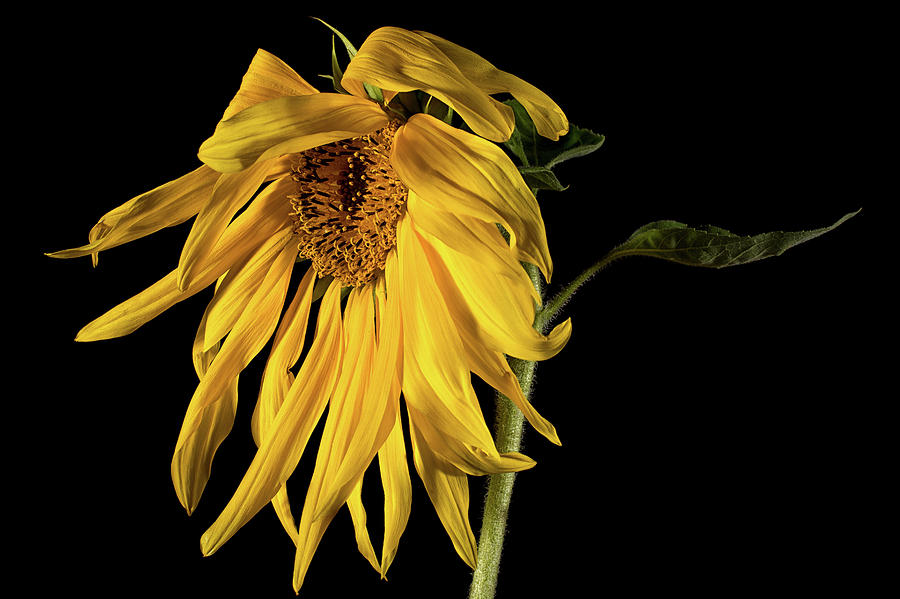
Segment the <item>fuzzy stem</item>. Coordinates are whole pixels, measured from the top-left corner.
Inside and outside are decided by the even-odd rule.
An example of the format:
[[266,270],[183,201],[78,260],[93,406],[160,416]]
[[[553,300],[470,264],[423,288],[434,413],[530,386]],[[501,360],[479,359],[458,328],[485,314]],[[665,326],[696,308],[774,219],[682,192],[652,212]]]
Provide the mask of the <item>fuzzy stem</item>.
[[[470,589],[469,599],[494,599],[510,501],[516,474],[512,472],[490,475],[478,546],[477,564]],[[504,395],[496,393],[495,445],[500,453],[519,451],[522,443],[524,417],[521,411]],[[536,362],[510,358],[509,363],[521,386],[525,398],[530,400]],[[543,283],[537,267],[526,264],[526,269],[539,294],[543,300]],[[541,320],[539,310],[535,324],[536,328]]]

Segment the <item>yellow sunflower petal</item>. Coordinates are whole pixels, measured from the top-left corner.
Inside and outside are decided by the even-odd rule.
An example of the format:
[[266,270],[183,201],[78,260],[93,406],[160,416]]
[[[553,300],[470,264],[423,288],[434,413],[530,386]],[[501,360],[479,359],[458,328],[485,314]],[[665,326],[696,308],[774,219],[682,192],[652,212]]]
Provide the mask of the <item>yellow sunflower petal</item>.
[[214,293],[203,314],[201,333],[203,337],[199,340],[201,351],[208,350],[224,338],[233,327],[267,273],[271,263],[271,243],[266,243],[254,252],[230,268],[216,283]]
[[452,127],[429,115],[415,114],[396,133],[391,159],[391,163],[401,179],[422,201],[435,209],[472,217],[488,222],[502,224],[511,235],[510,247],[517,253],[518,259],[537,265],[549,282],[552,272],[552,263],[549,253],[544,225],[538,203],[512,162],[498,146],[471,134]]
[[[300,544],[295,562],[295,588],[299,589],[322,534],[342,503],[348,500],[353,489],[358,486],[366,469],[391,433],[396,422],[398,406],[394,372],[399,353],[400,317],[397,298],[389,293],[376,333],[373,287],[365,286],[351,291],[346,310],[348,357],[329,410],[315,469],[300,524]],[[398,276],[393,258],[388,258],[386,279],[395,282]],[[364,542],[360,548],[373,566],[380,571],[380,565],[369,552],[369,548]],[[351,504],[352,511],[359,508]]]
[[510,138],[515,125],[511,108],[493,99],[465,77],[453,62],[430,41],[416,33],[396,27],[383,27],[370,34],[346,69],[343,80],[353,79],[398,92],[421,90],[438,98],[456,110],[475,133],[493,141],[504,141]]
[[363,479],[360,477],[357,483],[352,490],[347,502],[355,532],[358,550],[363,555],[376,571],[381,572],[380,565],[375,553],[371,540],[366,527],[367,515],[362,500],[362,487]]
[[[521,267],[516,270],[524,275],[516,278],[516,272],[510,272],[502,262],[485,260],[489,254],[483,252],[480,260],[452,249],[436,238],[424,234],[422,248],[427,257],[436,282],[444,298],[454,322],[458,328],[464,327],[473,332],[479,341],[496,351],[526,360],[545,360],[557,354],[566,344],[571,334],[571,318],[559,324],[546,336],[533,328],[535,309],[526,286],[530,284]],[[494,243],[506,244],[500,236]]]
[[474,332],[465,327],[460,327],[460,335],[467,352],[469,368],[484,381],[511,400],[535,429],[554,444],[561,445],[556,429],[550,422],[540,415],[524,395],[518,380],[512,371],[504,354],[489,349],[477,338]]
[[299,591],[309,565],[327,527],[360,480],[367,464],[363,464],[349,482],[337,489],[334,473],[348,454],[355,450],[354,441],[357,436],[381,424],[367,419],[366,408],[367,398],[366,392],[372,377],[376,348],[374,306],[371,287],[353,288],[348,297],[344,318],[346,352],[325,423],[313,473],[308,489],[299,526],[299,539],[294,565],[294,589]]
[[499,454],[486,424],[473,388],[463,346],[451,316],[433,276],[422,244],[407,213],[401,220],[398,229],[398,249],[400,269],[401,305],[403,321],[403,391],[407,406],[420,417],[419,428],[432,450],[461,470],[474,475],[521,470],[533,466],[534,462],[519,454]]
[[[276,415],[289,392],[294,379],[291,369],[298,360],[302,352],[306,333],[315,279],[315,270],[310,267],[298,286],[294,298],[285,313],[274,337],[272,348],[265,366],[258,399],[252,416],[251,427],[257,447],[262,446],[262,441],[270,432]],[[299,542],[297,529],[288,498],[286,485],[283,485],[271,502],[283,527],[295,544]]]
[[432,205],[425,203],[413,192],[409,192],[408,197],[407,208],[416,225],[416,229],[426,237],[435,238],[451,249],[467,255],[475,261],[486,265],[516,288],[518,300],[529,306],[531,301],[540,306],[541,298],[529,277],[495,224],[437,209]]
[[453,436],[438,428],[429,417],[416,410],[414,406],[420,404],[422,398],[418,397],[416,401],[406,401],[410,416],[415,419],[415,423],[423,439],[427,442],[433,453],[468,475],[478,476],[521,471],[534,467],[536,462],[527,456],[518,452],[510,452],[498,453],[495,448],[487,450],[463,443]]
[[343,339],[340,308],[340,284],[331,284],[322,301],[313,344],[299,372],[250,466],[235,494],[219,517],[201,538],[201,547],[205,555],[211,555],[272,499],[283,486],[299,461],[308,441],[330,398],[341,368]]
[[[71,258],[92,254],[95,266],[97,253],[153,233],[163,228],[180,224],[198,213],[210,199],[213,187],[221,174],[204,164],[194,171],[134,198],[105,214],[91,230],[89,243],[80,247],[49,253],[50,257]],[[229,118],[238,112],[263,101],[283,96],[295,96],[319,93],[314,88],[282,61],[273,55],[260,49],[253,58],[239,90],[225,111],[223,119]]]
[[176,446],[176,452],[194,434],[206,408],[221,398],[225,389],[267,342],[274,330],[281,313],[296,255],[296,247],[287,243],[273,261],[268,273],[227,338],[212,365],[198,386],[189,404]]
[[399,221],[397,251],[399,256],[400,296],[404,332],[402,389],[407,402],[413,406],[440,429],[448,432],[465,444],[486,449],[494,446],[492,437],[488,429],[472,386],[469,371],[465,364],[462,345],[450,314],[435,283],[425,254],[407,212]]
[[[394,422],[388,436],[377,452],[384,494],[384,531],[380,567],[382,578],[386,578],[386,573],[396,554],[400,539],[406,527],[411,509],[411,483],[406,458],[406,452],[399,407],[399,398],[401,393],[400,378],[402,374],[402,356],[400,335],[393,335],[395,327],[399,333],[402,326],[398,294],[400,289],[397,253],[393,251],[387,258],[385,276],[378,279],[376,287],[376,316],[378,324],[378,347],[379,355],[376,359],[376,372],[384,372],[390,379],[389,401],[397,406],[394,410]],[[391,350],[395,360],[392,366],[380,361],[387,357],[384,353],[390,343],[394,343],[395,336],[397,345]],[[387,295],[390,288],[392,295],[389,312]]]
[[522,104],[534,123],[539,134],[554,141],[568,132],[569,124],[565,114],[551,98],[534,86],[516,76],[498,69],[489,62],[474,52],[431,33],[415,31],[421,36],[427,39],[449,58],[469,80],[487,94],[510,93]]
[[246,108],[264,101],[283,96],[299,96],[319,93],[316,89],[307,82],[288,65],[272,54],[259,48],[243,78],[239,90],[226,109],[222,118],[227,119]]
[[293,382],[293,376],[291,369],[297,362],[303,350],[316,275],[315,269],[310,267],[299,284],[292,301],[285,313],[275,334],[270,353],[263,374],[258,401],[253,416],[254,436],[258,447],[268,434],[276,416]]
[[208,349],[225,337],[238,320],[258,288],[266,276],[274,253],[284,246],[283,241],[276,236],[265,242],[257,249],[232,266],[218,281],[212,299],[208,304],[203,315],[203,336],[201,340],[203,350]]
[[58,258],[71,258],[93,255],[95,266],[97,253],[154,233],[164,228],[180,224],[198,213],[209,199],[220,174],[203,164],[190,173],[142,194],[117,207],[104,215],[90,231],[88,244],[75,248],[51,252],[48,256]]
[[81,329],[75,341],[94,341],[127,335],[174,305],[192,296],[210,285],[233,265],[255,251],[260,245],[266,245],[272,253],[279,251],[278,242],[286,244],[292,235],[289,220],[283,217],[291,207],[284,194],[291,188],[289,179],[285,182],[279,181],[265,189],[251,204],[226,230],[212,253],[213,257],[196,277],[187,289],[182,290],[177,287],[177,269],[143,291],[113,308]]
[[[377,336],[376,351],[371,363],[371,374],[365,388],[364,400],[355,413],[366,426],[359,427],[354,433],[352,442],[347,443],[347,449],[340,452],[341,459],[332,461],[331,467],[333,474],[329,483],[331,489],[341,489],[360,474],[380,449],[393,427],[395,414],[399,405],[399,393],[395,387],[398,362],[402,359],[401,346],[402,325],[401,320],[401,307],[398,294],[387,291],[388,296],[383,303],[380,299],[375,303],[382,308],[377,318]],[[400,290],[396,251],[387,256],[385,275],[376,286],[376,299],[386,292],[383,287],[395,290]],[[362,292],[372,298],[371,289]],[[323,503],[331,503],[331,497]],[[348,339],[348,344],[357,342]],[[356,401],[363,401],[360,395]]]
[[[412,491],[400,414],[398,409],[395,419],[394,427],[378,454],[379,464],[384,495],[384,510],[385,524],[380,569],[384,578],[397,552],[400,539],[407,525],[411,509]],[[399,382],[395,381],[395,392],[398,396],[400,392]]]
[[344,89],[352,95],[364,99],[370,99],[362,82],[352,79],[346,78],[342,78],[341,85]]
[[258,162],[248,169],[237,173],[221,175],[214,188],[210,199],[201,209],[194,222],[182,250],[178,267],[178,287],[183,289],[189,286],[193,275],[200,270],[214,248],[217,241],[240,208],[246,204],[264,181],[271,170],[284,171],[287,159]]
[[[171,464],[171,474],[179,500],[190,515],[196,507],[210,476],[213,458],[218,447],[231,431],[236,411],[238,387],[238,376],[225,389],[221,399],[204,411],[195,434],[174,455]],[[220,348],[219,343],[207,350],[198,349],[198,342],[203,336],[202,324],[195,341],[194,362],[198,377],[202,380]]]
[[374,102],[353,96],[327,93],[280,97],[256,104],[220,122],[212,136],[201,144],[198,155],[205,164],[220,172],[236,172],[244,169],[258,161],[298,152],[339,140],[358,136],[375,131],[389,123],[383,110]]
[[[460,218],[450,213],[436,211],[422,205],[415,194],[410,193],[408,208],[418,230],[427,238],[437,238],[446,246],[445,251],[450,250],[466,253],[475,263],[487,268],[495,275],[491,283],[512,286],[511,297],[522,312],[532,319],[534,313],[527,295],[533,292],[535,300],[539,299],[530,280],[518,262],[510,258],[505,241],[495,226],[471,219]],[[554,426],[539,414],[523,395],[521,388],[504,355],[486,345],[482,333],[468,310],[463,310],[464,317],[456,317],[454,321],[466,352],[469,368],[486,382],[512,400],[535,429],[558,446],[560,442]],[[435,262],[434,274],[453,293],[455,286],[442,262]],[[449,299],[456,296],[455,306],[459,309],[465,304],[457,294],[448,296],[448,305],[453,306]],[[532,333],[525,331],[526,338],[532,338]],[[508,310],[510,306],[504,305],[502,310]]]
[[475,537],[468,518],[469,496],[467,475],[451,464],[444,461],[431,450],[415,425],[411,410],[410,413],[410,435],[415,467],[424,485],[437,514],[449,536],[458,555],[474,570],[476,566],[477,552]]

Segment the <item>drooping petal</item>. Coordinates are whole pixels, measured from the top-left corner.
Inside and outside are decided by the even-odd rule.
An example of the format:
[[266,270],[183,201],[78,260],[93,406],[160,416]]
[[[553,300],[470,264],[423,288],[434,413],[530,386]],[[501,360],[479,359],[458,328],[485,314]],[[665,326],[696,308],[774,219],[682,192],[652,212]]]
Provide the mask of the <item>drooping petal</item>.
[[198,155],[203,162],[215,170],[226,173],[240,171],[258,161],[304,151],[310,148],[372,132],[387,125],[388,119],[383,110],[374,102],[348,95],[324,93],[301,96],[285,96],[258,103],[220,122],[212,136],[201,144]]
[[493,441],[472,388],[470,376],[462,358],[463,349],[451,317],[435,283],[427,259],[407,213],[399,221],[397,251],[399,258],[401,306],[404,330],[402,387],[406,401],[414,406],[441,429],[449,431],[466,444],[478,447],[493,447]]
[[297,362],[303,350],[312,300],[312,294],[316,279],[316,270],[310,267],[299,284],[291,303],[283,316],[274,338],[272,346],[263,374],[258,401],[252,418],[255,438],[258,447],[268,434],[274,420],[294,379],[291,369]]
[[539,134],[554,141],[568,132],[569,123],[561,108],[546,94],[534,86],[516,76],[498,69],[479,55],[465,48],[433,34],[416,30],[417,34],[427,39],[449,58],[466,78],[487,94],[510,93],[522,104],[534,123]]
[[335,471],[351,447],[355,434],[374,423],[363,421],[362,411],[376,351],[374,312],[371,287],[353,288],[348,297],[344,318],[344,342],[346,351],[341,370],[329,408],[317,455],[315,468],[308,488],[299,526],[299,540],[294,565],[294,590],[299,591],[311,560],[326,528],[359,481],[366,466],[341,490],[333,486]]
[[466,350],[470,370],[495,389],[511,400],[535,429],[554,444],[561,445],[556,429],[550,422],[540,415],[524,395],[519,382],[512,370],[504,354],[490,349],[478,340],[474,332],[465,327],[459,327],[460,335]]
[[176,453],[196,431],[203,414],[207,407],[221,398],[224,391],[267,342],[274,330],[281,313],[296,255],[296,248],[291,244],[286,244],[271,264],[269,271],[238,320],[206,374],[198,386],[190,402],[176,445]]
[[425,203],[436,209],[476,218],[491,223],[501,223],[511,235],[510,247],[517,253],[517,259],[537,265],[549,282],[552,272],[552,263],[549,253],[543,219],[537,201],[510,159],[498,146],[478,137],[450,126],[429,115],[416,113],[399,129],[395,137],[391,159],[392,165],[404,183]]
[[211,555],[276,495],[296,467],[309,439],[333,392],[343,359],[343,338],[340,307],[340,284],[336,282],[330,286],[322,301],[313,343],[307,356],[282,405],[278,410],[269,432],[264,438],[248,470],[234,495],[219,517],[201,538],[201,547],[205,555]]
[[419,430],[434,452],[468,474],[478,475],[526,469],[535,463],[521,454],[499,454],[486,424],[473,388],[462,344],[448,309],[432,274],[428,260],[410,217],[407,213],[401,218],[398,228],[398,249],[400,269],[401,305],[404,335],[402,388],[407,405],[420,416]]
[[[361,405],[358,411],[360,419],[368,425],[357,429],[341,460],[332,463],[333,480],[329,483],[333,489],[341,489],[357,476],[373,458],[384,443],[394,424],[394,415],[399,408],[399,393],[395,374],[402,359],[402,335],[401,304],[398,296],[400,287],[396,252],[392,252],[387,256],[384,276],[376,282],[376,305],[381,309],[377,317],[376,352],[372,361],[372,370]],[[397,290],[386,298],[381,297],[386,293],[384,288]],[[369,289],[369,297],[373,295]]]
[[[376,327],[373,287],[365,286],[351,290],[345,315],[348,355],[330,407],[315,468],[300,523],[300,542],[295,560],[294,587],[299,589],[322,534],[342,504],[348,500],[349,494],[362,478],[363,474],[394,428],[398,406],[398,397],[394,374],[399,354],[401,327],[398,297],[389,292],[383,313]],[[396,255],[388,254],[385,278],[397,288]]]
[[88,244],[75,248],[51,252],[48,256],[58,258],[72,258],[91,255],[95,266],[97,262],[97,253],[154,233],[164,228],[180,224],[198,213],[209,200],[214,186],[221,174],[202,164],[192,172],[133,198],[104,215],[90,231]]
[[[443,248],[443,252],[465,254],[471,261],[493,273],[491,285],[507,285],[509,298],[528,319],[534,319],[533,305],[528,298],[530,293],[536,302],[540,299],[526,273],[519,263],[510,257],[507,244],[494,225],[432,209],[422,204],[414,193],[410,193],[407,206],[418,231],[427,239],[432,240],[429,255],[436,253],[437,246]],[[470,370],[507,397],[519,408],[535,429],[555,444],[560,444],[555,428],[535,410],[525,396],[503,353],[488,346],[485,342],[483,333],[459,294],[444,262],[432,256],[431,264],[437,281],[443,281],[448,306],[455,307],[458,313],[454,320],[466,353]],[[542,344],[542,336],[534,337],[530,331],[522,331],[527,342]],[[510,304],[492,307],[501,310],[510,310]]]
[[193,224],[182,250],[178,267],[178,287],[184,289],[189,286],[193,275],[202,268],[214,248],[216,243],[234,216],[250,199],[264,181],[268,173],[273,170],[284,171],[284,163],[288,160],[280,160],[262,161],[241,172],[221,175],[214,188],[210,200],[203,206]]
[[[400,539],[406,527],[411,509],[412,492],[399,407],[399,399],[401,392],[402,362],[401,339],[396,338],[397,347],[393,349],[394,365],[390,366],[378,361],[386,354],[380,353],[376,360],[376,373],[380,369],[391,378],[389,401],[396,405],[394,422],[389,434],[378,451],[378,458],[384,496],[384,531],[380,567],[383,580],[396,554]],[[400,305],[397,295],[400,291],[397,253],[392,251],[387,260],[385,276],[378,279],[376,286],[376,316],[378,323],[378,352],[385,352],[386,344],[393,343],[393,328],[402,328]],[[389,313],[387,293],[392,293]]]
[[[196,507],[210,476],[212,461],[219,446],[231,431],[237,407],[238,379],[237,376],[225,390],[221,399],[208,407],[203,413],[195,433],[174,455],[171,464],[171,474],[178,499],[190,515]],[[220,348],[219,343],[205,350],[201,348],[204,326],[202,323],[195,338],[193,354],[195,369],[200,380],[204,377]]]
[[[291,388],[294,378],[291,369],[301,355],[305,338],[315,279],[315,270],[310,267],[298,286],[293,300],[286,311],[276,332],[268,359],[264,371],[257,403],[253,414],[251,427],[257,447],[262,446],[262,441],[270,432],[276,416]],[[287,495],[287,486],[283,485],[271,502],[285,530],[295,543],[299,542],[297,530]]]
[[382,27],[370,34],[348,66],[341,81],[352,80],[362,81],[393,91],[401,92],[421,90],[438,98],[456,110],[476,134],[497,142],[508,140],[514,128],[514,116],[511,108],[493,99],[465,77],[451,60],[430,41],[414,32],[394,27]]
[[371,540],[366,527],[367,518],[365,509],[362,500],[362,487],[363,479],[359,478],[357,483],[353,488],[347,500],[347,502],[355,532],[358,550],[376,571],[381,572],[380,565],[375,553]]
[[306,81],[284,62],[269,52],[259,49],[253,58],[243,79],[239,90],[227,107],[222,118],[227,119],[246,108],[264,101],[283,96],[299,96],[319,93],[316,89]]
[[475,537],[468,519],[469,495],[467,475],[452,464],[446,462],[432,451],[414,423],[421,419],[413,417],[414,411],[407,405],[409,412],[411,442],[415,467],[424,485],[437,514],[449,536],[458,555],[474,570],[476,566],[477,552]]
[[[526,360],[545,360],[557,354],[565,345],[571,335],[571,318],[559,324],[546,336],[533,328],[535,309],[528,288],[530,283],[521,266],[516,270],[524,275],[519,279],[500,261],[489,261],[487,252],[482,252],[479,260],[463,252],[456,251],[435,238],[423,233],[422,247],[427,257],[436,281],[457,327],[471,331],[478,341],[499,352]],[[506,243],[499,235],[495,243]]]
[[416,229],[425,236],[437,239],[452,250],[465,254],[474,260],[486,265],[498,275],[503,277],[518,291],[517,296],[528,307],[529,295],[537,306],[541,304],[541,298],[526,272],[495,224],[437,209],[432,205],[425,203],[412,190],[408,195],[407,208],[416,224]]
[[[204,164],[192,172],[136,197],[105,214],[90,232],[88,245],[50,253],[50,257],[73,258],[91,254],[96,267],[97,253],[154,233],[164,228],[182,223],[198,213],[210,199],[213,187],[221,174]],[[239,90],[227,107],[222,118],[226,119],[255,104],[282,96],[297,96],[319,93],[284,62],[261,48],[253,58]]]
[[276,236],[263,242],[256,250],[242,258],[227,271],[217,282],[214,295],[203,313],[202,349],[206,350],[224,338],[234,326],[267,274],[273,256],[284,244],[283,239]]
[[[380,570],[384,578],[397,552],[400,539],[407,525],[411,509],[412,491],[401,420],[399,410],[396,415],[394,427],[378,454],[379,464],[384,495],[384,531]],[[398,396],[400,392],[399,381],[395,381],[395,392]]]
[[177,269],[173,271],[143,291],[113,308],[84,327],[77,335],[76,341],[94,341],[122,336],[130,333],[174,305],[192,296],[210,285],[233,265],[257,250],[264,243],[275,253],[279,252],[278,241],[286,244],[292,235],[290,220],[285,217],[291,205],[284,195],[291,186],[279,181],[263,190],[245,211],[226,230],[212,254],[212,258],[186,289],[182,290],[177,287]]

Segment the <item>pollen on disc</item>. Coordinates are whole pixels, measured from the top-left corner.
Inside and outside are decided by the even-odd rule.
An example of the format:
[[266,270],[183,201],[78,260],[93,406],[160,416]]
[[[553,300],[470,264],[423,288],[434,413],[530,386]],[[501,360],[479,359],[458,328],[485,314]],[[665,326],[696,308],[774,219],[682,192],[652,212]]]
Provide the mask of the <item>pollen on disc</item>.
[[301,153],[292,167],[292,178],[297,184],[297,192],[291,196],[293,229],[300,237],[299,256],[310,259],[319,276],[331,275],[347,286],[361,286],[375,279],[384,269],[388,253],[396,246],[396,228],[407,198],[408,190],[398,178],[390,163],[391,145],[399,123],[392,123],[372,134],[328,144]]

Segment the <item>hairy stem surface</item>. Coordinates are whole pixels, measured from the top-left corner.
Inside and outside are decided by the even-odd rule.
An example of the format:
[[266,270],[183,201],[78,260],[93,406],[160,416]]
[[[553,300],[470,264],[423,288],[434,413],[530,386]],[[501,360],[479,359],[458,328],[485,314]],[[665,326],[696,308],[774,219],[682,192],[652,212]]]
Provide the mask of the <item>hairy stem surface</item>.
[[[477,564],[470,589],[469,599],[494,599],[508,514],[516,473],[502,473],[490,475],[478,546]],[[519,451],[522,443],[524,415],[504,394],[496,393],[495,444],[500,453]],[[536,366],[536,362],[510,358],[509,363],[519,382],[525,397],[530,400]],[[539,294],[543,300],[543,283],[538,269],[531,265],[524,265]],[[541,321],[539,309],[534,326],[538,328]]]

